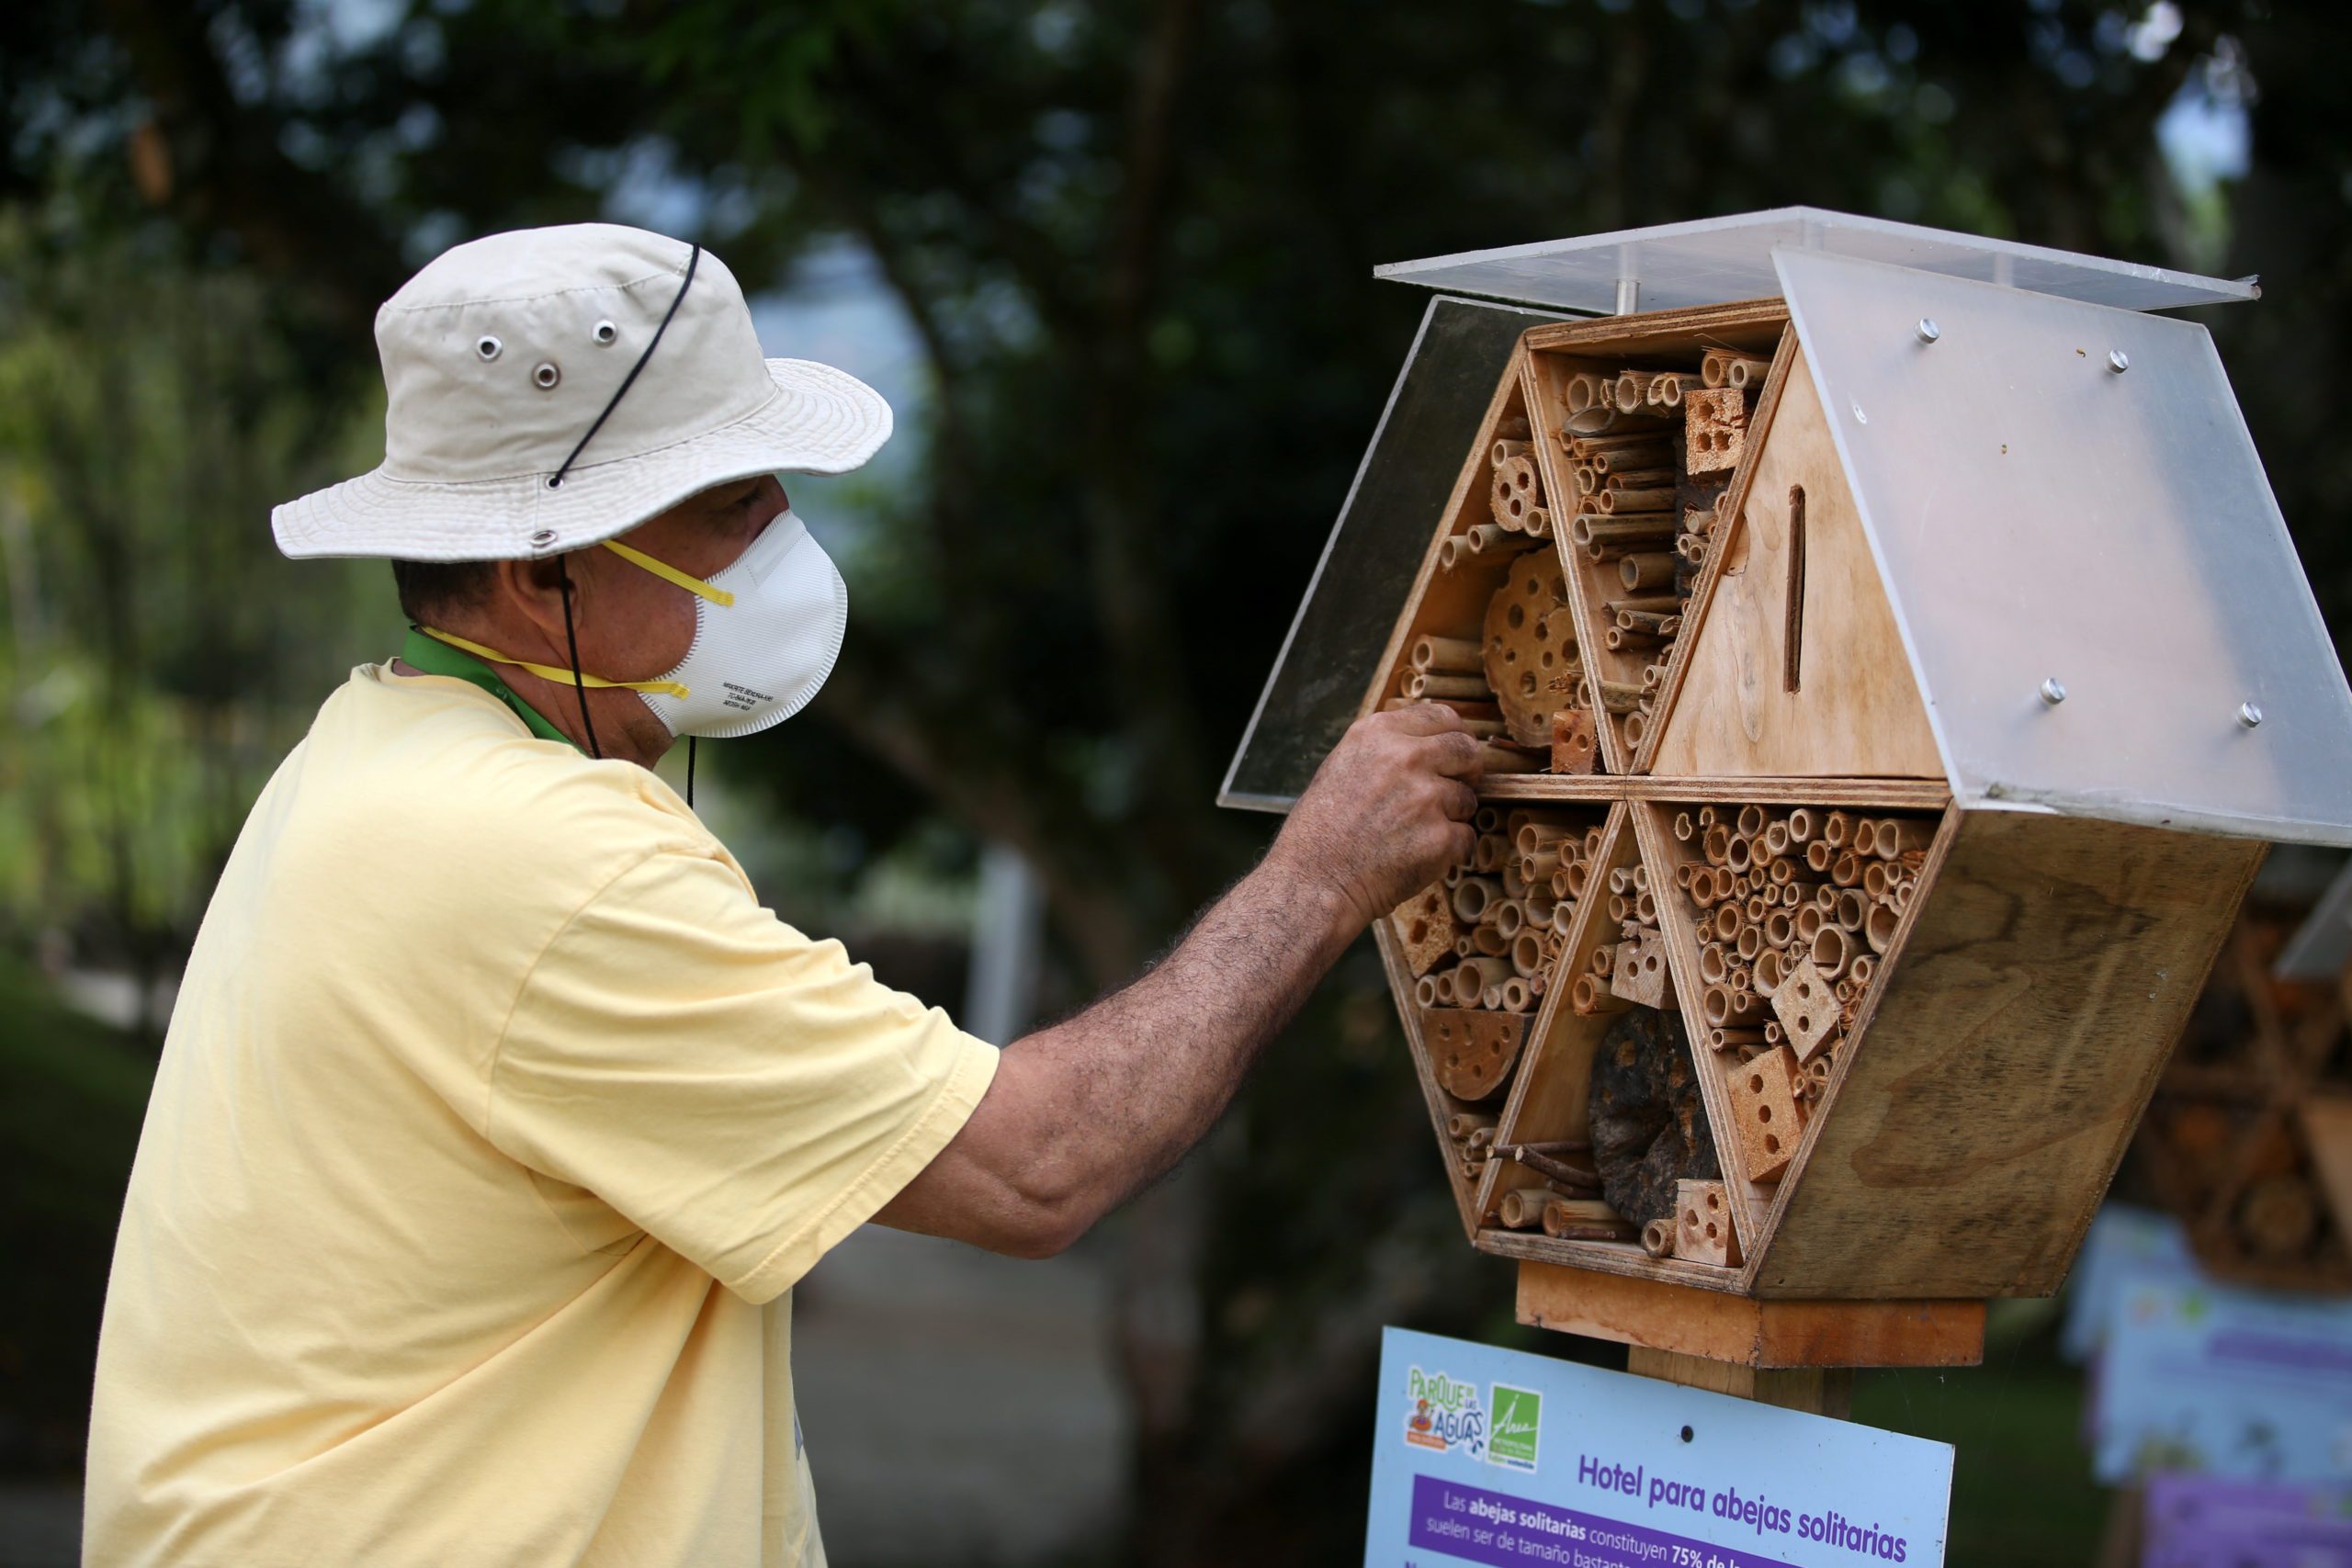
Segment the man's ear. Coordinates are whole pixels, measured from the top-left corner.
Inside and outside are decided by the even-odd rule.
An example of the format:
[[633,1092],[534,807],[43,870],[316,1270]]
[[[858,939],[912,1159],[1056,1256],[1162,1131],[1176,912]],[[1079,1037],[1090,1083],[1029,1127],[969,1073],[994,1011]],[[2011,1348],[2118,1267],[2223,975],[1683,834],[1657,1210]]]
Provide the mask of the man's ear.
[[[567,641],[563,586],[565,568],[559,558],[501,560],[495,564],[492,599],[500,609],[537,629],[561,663]],[[571,614],[575,630],[582,615],[586,586],[582,572],[571,572]]]

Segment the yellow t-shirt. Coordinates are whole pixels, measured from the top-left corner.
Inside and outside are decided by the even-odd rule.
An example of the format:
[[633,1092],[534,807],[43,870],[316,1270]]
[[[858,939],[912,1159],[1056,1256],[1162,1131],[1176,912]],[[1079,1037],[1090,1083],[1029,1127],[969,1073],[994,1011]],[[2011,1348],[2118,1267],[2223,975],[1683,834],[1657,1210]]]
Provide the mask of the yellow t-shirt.
[[670,789],[646,770],[534,738],[496,698],[460,681],[362,667],[327,703],[252,810],[207,913],[173,1016],[127,1197],[101,1332],[86,1486],[85,1562],[186,1568],[616,1564],[644,1568],[822,1563],[788,1367],[788,1287],[916,1175],[962,1126],[993,1076],[996,1052],[760,907],[741,869]]

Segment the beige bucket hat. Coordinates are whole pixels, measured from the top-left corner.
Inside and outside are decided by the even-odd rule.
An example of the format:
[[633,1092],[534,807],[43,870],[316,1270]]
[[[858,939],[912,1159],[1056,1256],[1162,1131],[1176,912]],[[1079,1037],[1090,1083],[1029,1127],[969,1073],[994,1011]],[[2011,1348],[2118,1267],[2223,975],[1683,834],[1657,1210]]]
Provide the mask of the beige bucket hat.
[[892,412],[878,393],[851,375],[814,361],[763,357],[738,281],[710,252],[653,232],[605,223],[507,231],[456,246],[425,266],[379,310],[375,328],[388,394],[385,461],[372,471],[274,508],[274,536],[288,557],[378,557],[424,561],[518,558],[565,552],[619,535],[704,488],[769,472],[842,473],[863,465],[891,434]]

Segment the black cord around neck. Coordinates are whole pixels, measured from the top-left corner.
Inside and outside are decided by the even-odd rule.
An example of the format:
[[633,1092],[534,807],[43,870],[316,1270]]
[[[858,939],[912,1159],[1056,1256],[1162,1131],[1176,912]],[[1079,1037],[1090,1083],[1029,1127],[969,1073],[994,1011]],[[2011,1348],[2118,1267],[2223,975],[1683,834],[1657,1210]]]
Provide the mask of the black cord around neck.
[[560,488],[567,472],[631,387],[660,342],[679,308],[695,276],[701,249],[698,243],[693,245],[682,283],[650,340],[603,410],[547,483],[548,489]]
[[601,760],[602,755],[585,697],[585,688],[578,652],[572,608],[572,587],[563,558],[559,556],[557,559],[571,666],[574,678],[580,713],[592,757]]

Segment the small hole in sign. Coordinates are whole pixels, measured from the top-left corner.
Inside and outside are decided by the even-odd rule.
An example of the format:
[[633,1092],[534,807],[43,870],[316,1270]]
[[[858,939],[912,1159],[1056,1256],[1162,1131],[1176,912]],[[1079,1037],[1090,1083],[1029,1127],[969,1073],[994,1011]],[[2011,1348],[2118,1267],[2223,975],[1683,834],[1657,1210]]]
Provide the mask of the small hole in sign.
[[1692,1442],[1694,1436],[1693,1428],[1686,1425],[1680,1428],[1680,1440],[1685,1443]]

